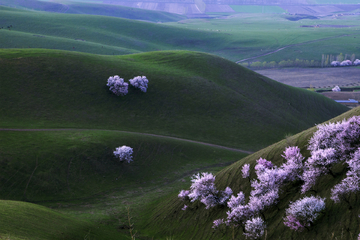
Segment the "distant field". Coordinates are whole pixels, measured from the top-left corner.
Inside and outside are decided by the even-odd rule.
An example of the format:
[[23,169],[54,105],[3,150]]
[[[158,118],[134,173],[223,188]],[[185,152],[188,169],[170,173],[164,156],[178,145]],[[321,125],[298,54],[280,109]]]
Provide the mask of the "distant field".
[[[357,42],[360,37],[359,15],[349,16],[338,19],[325,18],[312,20],[288,21],[283,14],[259,14],[241,13],[217,19],[190,19],[174,22],[159,24],[110,17],[86,15],[45,13],[0,7],[0,27],[4,28],[0,30],[0,40],[3,48],[39,48],[58,49],[109,55],[117,55],[162,50],[191,50],[211,53],[235,61],[250,59],[254,61],[276,61],[301,59],[321,61],[321,54],[328,54],[337,55],[341,53],[351,55],[360,56],[360,49]],[[329,27],[319,28],[299,27],[302,25],[320,25],[333,26],[356,25],[350,28]],[[9,24],[13,26],[10,30],[6,29]]]
[[161,22],[178,21],[186,18],[187,17],[167,12],[159,11],[152,11],[136,8],[117,5],[103,4],[103,1],[51,1],[29,0],[24,1],[22,0],[0,0],[0,5],[19,8],[24,9],[41,11],[57,13],[78,14],[101,15],[105,16],[118,17],[130,19],[134,19],[153,22]]
[[252,13],[282,13],[286,12],[282,7],[276,6],[267,6],[249,5],[230,5],[230,6],[235,12]]
[[331,88],[337,85],[341,87],[344,86],[360,86],[360,68],[352,67],[346,67],[342,68],[291,68],[277,69],[257,70],[256,72],[275,80],[291,86],[306,88]]
[[342,1],[334,0],[315,0],[311,1],[317,4],[340,4],[338,3],[345,4],[359,4],[359,1],[357,0],[340,0]]
[[[289,59],[293,60],[297,59],[321,61],[322,54],[328,54],[337,55],[341,53],[350,55],[354,54],[359,57],[360,55],[360,49],[358,43],[360,36],[359,26],[360,15],[346,16],[336,19],[329,17],[325,17],[318,19],[304,19],[297,21],[290,21],[285,18],[291,15],[276,14],[257,14],[243,13],[230,16],[224,19],[196,20],[192,19],[181,21],[181,24],[175,23],[167,23],[167,25],[211,33],[224,39],[224,47],[221,49],[214,49],[212,53],[237,61],[247,59],[251,61],[274,61],[278,62]],[[312,28],[299,27],[303,25],[324,25],[328,27]],[[352,27],[340,28],[339,26],[352,25]]]

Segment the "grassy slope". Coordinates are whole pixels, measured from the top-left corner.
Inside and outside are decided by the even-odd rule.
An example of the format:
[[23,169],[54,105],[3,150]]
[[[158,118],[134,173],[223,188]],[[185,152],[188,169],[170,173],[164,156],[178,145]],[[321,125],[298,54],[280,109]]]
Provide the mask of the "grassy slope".
[[26,240],[29,239],[46,240],[50,239],[57,240],[67,239],[71,240],[80,239],[129,239],[129,238],[120,234],[114,229],[96,225],[88,221],[77,220],[68,216],[41,206],[29,203],[13,201],[8,201],[0,200],[0,211],[1,217],[0,222],[1,226],[0,233],[0,239]]
[[[338,115],[348,109],[324,97],[312,92],[287,86],[264,77],[224,59],[206,54],[182,51],[172,52],[156,52],[114,57],[57,51],[35,50],[1,50],[0,57],[2,67],[0,71],[2,78],[0,92],[0,126],[12,128],[89,128],[125,130],[135,132],[146,132],[208,142],[250,150],[260,149],[283,138],[287,134],[295,133]],[[117,74],[127,80],[138,75],[146,75],[150,81],[147,94],[131,88],[126,97],[117,97],[107,90],[106,81],[108,77]]]
[[[81,198],[87,198],[98,194],[102,195],[109,191],[126,192],[140,187],[147,188],[169,184],[179,180],[188,175],[196,168],[217,167],[227,165],[247,155],[247,154],[176,140],[138,134],[96,130],[88,131],[65,130],[67,131],[51,131],[29,132],[0,131],[2,141],[0,145],[1,159],[1,186],[0,195],[1,199],[27,200],[32,202],[65,201]],[[115,148],[123,145],[131,146],[134,150],[134,161],[130,164],[120,162],[112,156]]]
[[41,11],[52,12],[66,13],[73,14],[81,14],[98,15],[124,18],[155,22],[164,22],[179,21],[187,18],[181,15],[164,12],[146,10],[121,6],[115,5],[111,5],[96,3],[83,3],[67,1],[63,2],[51,2],[32,0],[28,0],[24,1],[20,0],[0,0],[0,5],[20,8],[24,9]]
[[[360,15],[347,16],[337,19],[326,17],[316,20],[312,20],[308,19],[294,22],[286,20],[284,15],[248,14],[243,13],[227,19],[215,19],[206,21],[202,20],[194,20],[192,19],[181,21],[185,24],[173,23],[166,24],[170,26],[182,27],[199,31],[208,32],[217,35],[225,34],[226,48],[214,49],[211,53],[223,56],[232,60],[239,60],[268,53],[286,46],[296,44],[304,44],[285,49],[273,54],[257,59],[261,61],[278,61],[290,59],[295,60],[295,58],[321,61],[321,54],[328,54],[337,55],[341,52],[343,53],[360,55],[359,49],[357,43],[360,36],[358,23]],[[300,25],[320,25],[354,25],[358,27],[344,28],[301,28]],[[321,40],[315,43],[308,43],[308,41]],[[332,37],[339,37],[334,39],[326,39]]]
[[[176,192],[185,185],[185,180],[196,171],[203,169],[214,172],[246,156],[246,154],[208,146],[171,139],[112,131],[101,131],[97,130],[89,131],[65,130],[67,131],[51,131],[29,132],[0,131],[0,142],[1,182],[0,199],[24,200],[53,208],[75,219],[82,219],[89,220],[101,229],[116,228],[120,227],[122,234],[128,235],[125,206],[131,205],[131,215],[137,223],[140,213],[149,202],[165,194]],[[134,161],[129,164],[119,162],[112,154],[115,148],[126,144],[134,148]],[[6,231],[14,235],[17,224],[9,221]],[[69,232],[70,239],[81,239],[73,235]],[[60,225],[54,232],[66,227]],[[105,236],[101,239],[113,239]],[[27,231],[34,230],[31,226]]]
[[[0,39],[3,48],[39,48],[71,50],[101,54],[114,55],[158,50],[177,49],[183,49],[198,50],[206,52],[213,51],[210,49],[218,49],[224,46],[224,36],[215,36],[210,33],[206,33],[199,31],[166,26],[165,24],[157,24],[118,18],[91,15],[63,14],[27,11],[3,7],[0,7],[0,26],[5,28],[0,30]],[[4,29],[10,25],[14,27],[10,30]]]
[[348,35],[334,39],[325,40],[315,43],[307,44],[289,48],[259,59],[263,61],[278,61],[297,58],[311,60],[321,60],[321,54],[360,54],[357,44],[359,36],[358,27],[348,28],[300,28],[299,25],[357,25],[360,16],[349,16],[338,19],[323,18],[318,20],[303,20],[295,22],[286,20],[282,15],[252,14],[240,14],[227,19],[196,20],[192,19],[174,23],[158,24],[102,16],[67,14],[60,14],[30,11],[0,7],[0,27],[14,26],[11,30],[0,30],[0,40],[3,48],[38,48],[59,49],[110,55],[124,54],[160,50],[176,49],[181,50],[193,50],[211,53],[235,61],[267,53],[288,45],[295,44],[337,36]]
[[[278,203],[279,210],[275,207],[268,210],[265,213],[267,228],[267,239],[332,239],[335,237],[345,239],[356,239],[360,222],[358,215],[360,207],[358,196],[353,195],[351,199],[352,209],[346,204],[334,204],[330,199],[330,188],[341,180],[345,175],[344,168],[340,166],[335,170],[342,174],[335,179],[330,176],[322,177],[316,188],[319,196],[327,198],[326,202],[327,206],[326,210],[310,231],[305,231],[301,233],[297,233],[284,226],[282,219],[285,211],[290,201],[294,201],[302,197],[299,192],[301,186],[295,184],[287,187],[281,195],[279,205]],[[196,203],[190,205],[189,211],[180,211],[184,203],[174,194],[154,204],[151,209],[143,216],[145,219],[151,216],[150,221],[143,225],[147,227],[147,232],[154,236],[161,237],[172,235],[176,239],[230,239],[232,232],[230,229],[219,231],[213,231],[212,226],[212,221],[216,219],[226,217],[226,208],[216,208],[208,210],[204,209],[203,205]],[[298,145],[302,150],[302,154],[307,157],[309,153],[306,149],[308,140],[317,128],[313,127],[296,135],[290,137],[257,152],[235,163],[221,171],[217,174],[216,183],[219,189],[223,189],[228,185],[236,192],[243,191],[247,197],[250,191],[250,186],[249,182],[241,177],[241,169],[244,163],[250,163],[252,170],[258,158],[262,157],[279,165],[283,162],[281,155],[286,146]],[[356,108],[331,120],[332,121],[338,121],[356,115],[360,115],[360,108]],[[245,239],[241,229],[235,229],[235,234],[238,239]],[[255,178],[253,169],[250,177]]]

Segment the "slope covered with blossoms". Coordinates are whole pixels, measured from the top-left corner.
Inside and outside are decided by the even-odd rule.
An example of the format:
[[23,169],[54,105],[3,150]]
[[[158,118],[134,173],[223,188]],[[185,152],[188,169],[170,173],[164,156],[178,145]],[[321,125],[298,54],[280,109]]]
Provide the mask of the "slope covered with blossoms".
[[[266,237],[270,239],[329,239],[333,238],[356,239],[359,233],[358,227],[360,222],[358,215],[360,209],[359,198],[359,150],[360,109],[356,108],[331,120],[327,123],[314,127],[276,143],[249,156],[226,168],[215,175],[214,186],[221,191],[228,187],[233,191],[233,195],[229,198],[225,207],[220,205],[206,209],[206,205],[200,201],[195,204],[188,204],[186,210],[180,210],[185,201],[173,196],[162,202],[165,210],[159,215],[158,208],[152,220],[160,222],[164,215],[169,223],[172,218],[180,219],[176,227],[170,223],[165,226],[175,232],[179,231],[185,224],[189,229],[186,238],[209,239],[232,239],[233,234],[238,239]],[[182,233],[180,239],[184,239],[186,234]],[[160,234],[164,229],[158,228]],[[171,211],[173,215],[167,215]],[[194,224],[193,228],[188,226]]]

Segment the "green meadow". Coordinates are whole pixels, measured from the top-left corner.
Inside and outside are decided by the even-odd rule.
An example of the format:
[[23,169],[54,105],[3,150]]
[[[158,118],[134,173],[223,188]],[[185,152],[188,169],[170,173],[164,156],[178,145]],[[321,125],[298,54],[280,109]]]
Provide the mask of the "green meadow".
[[[264,147],[283,138],[287,134],[293,134],[344,112],[348,109],[327,98],[309,91],[288,86],[262,76],[220,57],[196,52],[180,51],[162,51],[120,56],[109,56],[48,50],[36,50],[11,49],[0,51],[2,74],[0,121],[3,128],[63,128],[108,129],[150,133],[206,142],[253,151]],[[106,88],[108,76],[119,75],[126,80],[139,75],[147,75],[151,86],[146,94],[131,88],[127,97],[117,97]],[[14,79],[24,79],[15,82]]]
[[[163,50],[188,50],[205,52],[217,55],[233,61],[256,58],[250,61],[272,61],[293,60],[297,59],[320,61],[322,54],[328,54],[337,55],[341,53],[351,55],[351,54],[360,55],[359,48],[357,44],[359,37],[358,15],[344,16],[338,19],[333,19],[329,16],[316,19],[304,19],[297,21],[287,20],[291,16],[284,14],[267,14],[241,13],[230,16],[225,19],[191,19],[165,23],[153,23],[112,17],[81,14],[65,14],[29,11],[4,7],[0,7],[0,35],[0,39],[3,48],[38,48],[57,49],[111,55],[116,55]],[[312,26],[323,25],[328,27],[300,27],[304,25]],[[12,25],[10,31],[5,27]],[[335,27],[339,25],[344,27]]]

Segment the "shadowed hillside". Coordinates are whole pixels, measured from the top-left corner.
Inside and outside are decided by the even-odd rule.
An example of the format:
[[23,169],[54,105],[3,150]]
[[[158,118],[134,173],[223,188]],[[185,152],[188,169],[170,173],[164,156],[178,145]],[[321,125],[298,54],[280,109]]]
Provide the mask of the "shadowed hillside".
[[53,210],[44,207],[29,203],[14,201],[8,201],[0,200],[0,209],[1,217],[0,222],[2,226],[0,230],[1,239],[7,239],[18,240],[31,239],[46,240],[51,239],[58,240],[67,239],[71,240],[82,239],[128,239],[128,238],[120,234],[114,229],[97,225],[88,221],[79,220]]

